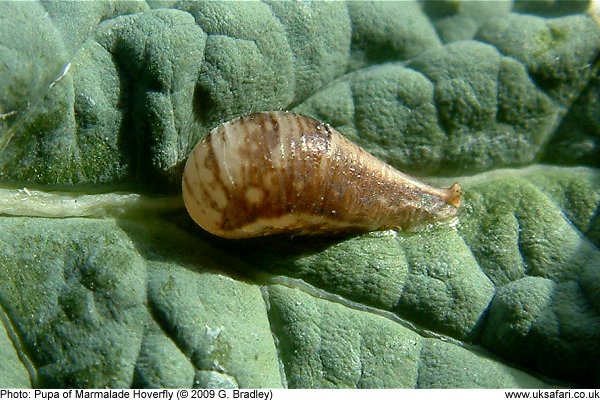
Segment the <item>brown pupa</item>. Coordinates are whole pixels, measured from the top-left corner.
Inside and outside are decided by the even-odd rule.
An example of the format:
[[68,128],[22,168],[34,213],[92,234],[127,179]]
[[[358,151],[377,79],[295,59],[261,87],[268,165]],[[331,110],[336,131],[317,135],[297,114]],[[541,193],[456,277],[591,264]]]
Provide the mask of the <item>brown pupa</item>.
[[182,185],[184,202],[190,215],[202,228],[213,234],[227,238],[246,238],[280,233],[301,234],[314,234],[406,228],[451,218],[457,214],[461,196],[461,186],[457,183],[448,188],[437,189],[396,170],[351,142],[329,125],[308,117],[292,113],[275,111],[258,113],[233,120],[214,128],[192,151],[185,166]]

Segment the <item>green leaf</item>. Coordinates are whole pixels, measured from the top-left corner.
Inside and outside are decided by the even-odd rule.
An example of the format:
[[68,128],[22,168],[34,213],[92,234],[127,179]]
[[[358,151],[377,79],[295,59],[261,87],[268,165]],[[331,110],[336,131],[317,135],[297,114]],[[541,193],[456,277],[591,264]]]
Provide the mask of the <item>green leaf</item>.
[[[509,388],[597,386],[600,382],[600,112],[600,24],[591,2],[469,2],[465,1],[377,2],[202,2],[153,1],[147,2],[0,2],[0,354],[0,387],[182,387]],[[457,220],[406,231],[391,230],[351,236],[275,237],[230,241],[212,236],[193,223],[181,202],[181,168],[196,141],[219,123],[254,111],[283,109],[309,115],[326,122],[381,159],[438,187],[459,181],[465,193]]]

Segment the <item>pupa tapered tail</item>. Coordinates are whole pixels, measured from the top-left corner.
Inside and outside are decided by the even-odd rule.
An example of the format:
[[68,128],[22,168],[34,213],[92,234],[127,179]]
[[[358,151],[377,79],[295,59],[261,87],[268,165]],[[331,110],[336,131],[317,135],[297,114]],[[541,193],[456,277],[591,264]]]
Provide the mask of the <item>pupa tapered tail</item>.
[[263,112],[230,121],[215,128],[197,144],[186,163],[182,186],[185,205],[193,220],[210,233],[227,238],[246,238],[280,233],[301,234],[319,234],[405,228],[452,218],[457,214],[462,192],[458,182],[448,188],[437,189],[392,168],[347,139],[329,125],[308,117],[287,112]]

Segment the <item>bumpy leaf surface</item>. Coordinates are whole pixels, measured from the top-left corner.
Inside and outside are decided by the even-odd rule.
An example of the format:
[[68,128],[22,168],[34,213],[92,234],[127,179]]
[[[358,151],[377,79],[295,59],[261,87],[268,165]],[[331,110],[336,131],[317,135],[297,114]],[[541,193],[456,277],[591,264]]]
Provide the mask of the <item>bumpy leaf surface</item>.
[[[174,387],[407,388],[597,386],[600,382],[600,26],[597,6],[587,2],[469,1],[373,2],[0,2],[0,355],[0,387]],[[441,187],[458,180],[466,191],[456,224],[441,223],[421,230],[376,232],[349,237],[275,237],[236,241],[215,238],[193,224],[182,205],[180,184],[183,162],[200,137],[221,122],[255,111],[288,109],[323,120],[389,164]]]

